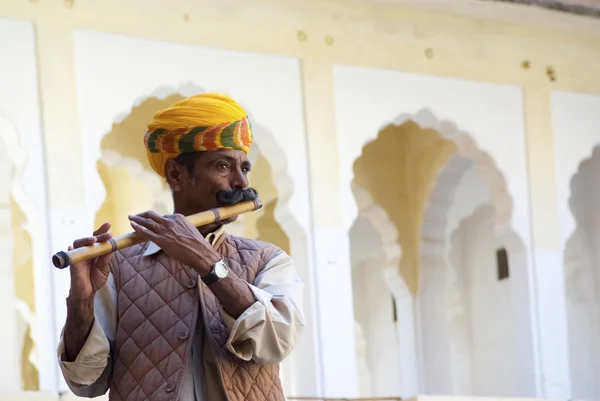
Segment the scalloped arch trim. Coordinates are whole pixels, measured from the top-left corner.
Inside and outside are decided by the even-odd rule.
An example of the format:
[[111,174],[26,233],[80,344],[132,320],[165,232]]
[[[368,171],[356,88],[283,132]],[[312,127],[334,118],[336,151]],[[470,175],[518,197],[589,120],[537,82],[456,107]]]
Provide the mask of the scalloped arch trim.
[[[22,211],[25,218],[23,229],[28,232],[32,242],[38,240],[42,233],[40,220],[35,205],[26,194],[21,184],[27,160],[26,152],[20,144],[19,137],[16,127],[6,118],[0,109],[0,140],[6,147],[6,156],[14,168],[13,175],[8,193],[14,200]],[[34,368],[39,370],[36,346],[39,342],[40,334],[37,322],[36,314],[31,310],[27,303],[20,299],[15,297],[16,316],[20,319],[19,330],[19,334],[25,336],[25,330],[28,325],[30,329],[30,337],[33,344],[31,351],[27,357],[27,360]],[[36,264],[35,256],[32,253],[32,258]],[[8,268],[13,269],[12,262]],[[12,261],[12,254],[10,260]]]

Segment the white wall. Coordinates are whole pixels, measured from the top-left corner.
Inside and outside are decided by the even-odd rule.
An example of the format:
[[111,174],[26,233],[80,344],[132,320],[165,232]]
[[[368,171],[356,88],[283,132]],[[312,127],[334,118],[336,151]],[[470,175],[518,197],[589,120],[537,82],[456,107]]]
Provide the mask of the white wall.
[[[22,384],[20,370],[14,368],[21,366],[21,349],[18,345],[22,342],[19,334],[17,322],[17,313],[13,263],[14,239],[12,234],[11,203],[10,198],[12,187],[13,175],[16,169],[9,155],[9,150],[6,143],[0,135],[0,254],[3,255],[0,265],[0,303],[2,307],[0,314],[4,326],[0,334],[0,342],[6,346],[2,356],[5,366],[0,375],[0,388],[4,391],[11,391],[15,392],[21,390]],[[0,118],[0,128],[4,124]]]
[[501,245],[499,239],[494,236],[494,211],[492,205],[484,205],[463,221],[455,232],[453,265],[459,272],[461,283],[460,287],[464,292],[466,324],[462,333],[458,331],[453,334],[465,336],[470,339],[470,366],[472,374],[471,383],[471,392],[463,395],[488,396],[519,396],[525,389],[521,388],[522,364],[519,352],[521,339],[517,337],[518,329],[515,325],[514,316],[519,314],[519,308],[514,303],[511,294],[511,278],[498,282],[496,264],[496,251]]
[[597,206],[600,199],[600,192],[597,182],[600,175],[600,149],[596,148],[591,159],[584,161],[571,181],[572,194],[570,200],[570,206],[577,223],[577,228],[567,243],[565,249],[565,265],[567,312],[572,388],[573,394],[579,398],[591,399],[600,398],[600,340],[600,269],[598,268],[600,260],[600,216],[597,212]]
[[479,239],[475,238],[463,230],[459,236],[454,235],[460,223],[472,216],[476,209],[481,206],[492,203],[489,183],[482,177],[482,173],[472,166],[463,176],[455,195],[453,203],[449,211],[446,230],[447,258],[450,279],[448,285],[454,288],[447,288],[448,295],[452,300],[446,302],[446,306],[449,310],[450,328],[449,332],[451,352],[452,394],[469,395],[476,394],[473,387],[477,385],[473,363],[475,353],[472,329],[479,327],[477,323],[473,322],[471,305],[472,294],[470,274],[472,266],[468,263],[468,247],[469,241],[473,242],[471,246],[482,246],[475,242],[489,238],[489,232],[486,237]]
[[[581,162],[590,157],[595,146],[600,145],[600,96],[585,95],[581,94],[555,91],[552,95],[552,112],[554,132],[555,156],[555,168],[557,180],[557,194],[559,203],[560,225],[560,234],[563,245],[575,230],[576,224],[568,203],[571,195],[571,179],[576,174]],[[577,140],[572,140],[576,134]]]
[[[363,297],[356,297],[354,301],[357,308],[363,308],[365,312],[360,322],[366,341],[369,372],[371,379],[371,387],[369,392],[360,397],[381,397],[398,396],[401,392],[400,357],[396,327],[393,317],[393,297],[387,286],[384,274],[385,263],[383,259],[374,259],[357,268],[358,273],[355,277],[364,287]],[[399,319],[408,318],[404,316],[398,316]]]
[[[359,217],[353,226],[350,235],[350,244],[352,268],[353,301],[355,306],[354,315],[357,322],[361,327],[366,349],[366,367],[368,371],[370,380],[365,383],[366,389],[360,393],[360,397],[377,397],[396,396],[401,395],[400,353],[398,347],[398,339],[397,326],[393,319],[393,295],[389,288],[384,272],[387,266],[380,233],[366,217]],[[407,319],[411,316],[398,316],[398,319]]]
[[420,394],[454,394],[451,352],[451,334],[448,316],[448,288],[449,270],[447,266],[443,264],[432,265],[423,259],[421,279],[421,287],[417,298],[418,310],[421,374],[420,380],[422,384]]
[[[600,398],[600,390],[598,386],[598,323],[598,287],[593,288],[598,276],[596,219],[589,217],[597,214],[596,203],[593,202],[598,181],[598,171],[595,167],[595,162],[587,164],[588,173],[577,177],[579,182],[573,180],[579,169],[581,163],[590,158],[595,147],[600,144],[600,97],[566,92],[554,92],[552,96],[552,111],[554,126],[555,158],[558,202],[560,222],[560,234],[563,247],[562,259],[567,261],[562,275],[556,275],[556,286],[564,294],[566,290],[567,320],[570,355],[570,363],[565,365],[570,371],[573,398]],[[578,221],[589,223],[578,226],[573,213],[578,213]],[[587,204],[586,197],[593,205]],[[576,134],[577,140],[572,140]]]
[[448,237],[457,229],[460,222],[471,215],[476,208],[484,204],[492,204],[492,196],[489,183],[485,181],[485,176],[475,168],[471,167],[463,175],[454,197],[454,201],[448,213],[448,218],[446,230]]
[[[354,161],[360,154],[365,143],[375,138],[380,129],[391,122],[399,123],[424,110],[431,112],[443,123],[455,124],[462,131],[473,137],[479,149],[490,155],[500,173],[505,177],[507,189],[512,199],[512,213],[509,223],[523,243],[525,260],[531,261],[530,245],[531,241],[529,201],[523,117],[523,103],[520,88],[375,69],[334,65],[334,88],[337,131],[343,134],[343,140],[339,140],[339,159],[344,226],[349,228],[357,214],[357,207],[351,195],[352,167]],[[518,289],[520,316],[516,317],[518,321],[516,335],[524,340],[527,345],[518,348],[523,365],[519,373],[520,384],[518,388],[522,395],[537,395],[540,377],[535,304],[532,263],[526,263],[522,276],[514,280]],[[449,366],[449,354],[437,352],[438,364]]]
[[[443,248],[435,252],[445,253],[446,258],[424,257],[422,290],[419,296],[421,330],[422,334],[424,373],[423,381],[428,394],[520,396],[531,391],[530,376],[532,361],[521,357],[521,350],[530,347],[530,339],[514,335],[528,330],[528,316],[521,306],[523,297],[528,293],[522,289],[522,283],[527,281],[525,266],[519,264],[519,258],[511,254],[511,278],[503,282],[498,282],[496,276],[496,249],[505,246],[497,236],[498,219],[496,214],[489,176],[472,163],[466,172],[456,171],[463,176],[458,180],[447,178],[458,186],[455,190],[442,181],[435,184],[446,188],[447,196],[436,189],[436,202],[451,202],[447,218],[437,218],[446,225],[439,230],[445,231]],[[487,206],[487,212],[482,212],[482,205]]]
[[[454,278],[455,273],[448,258],[451,250],[451,234],[462,220],[472,214],[475,209],[482,204],[492,202],[489,185],[472,163],[457,182],[457,187],[452,198],[450,194],[453,188],[448,188],[448,199],[441,194],[435,195],[451,203],[445,226],[440,228],[444,233],[443,256],[434,260],[447,263],[433,266],[427,258],[423,258],[422,288],[419,297],[421,329],[422,333],[424,378],[425,391],[429,394],[458,394],[467,395],[471,394],[471,380],[470,357],[464,357],[465,352],[469,353],[470,343],[463,345],[465,340],[454,334],[458,329],[456,319],[460,320],[465,294],[462,287],[454,288],[450,286],[465,284]],[[462,363],[468,359],[467,367]],[[459,291],[455,295],[452,291]]]
[[[10,40],[0,40],[0,110],[0,138],[10,141],[9,151],[22,167],[21,174],[17,189],[12,188],[12,194],[27,218],[27,226],[22,228],[28,231],[32,239],[34,265],[36,314],[33,323],[32,334],[37,345],[37,365],[40,376],[40,386],[42,390],[55,391],[57,370],[55,355],[57,338],[53,329],[52,278],[53,267],[50,260],[50,251],[48,247],[47,202],[44,154],[39,107],[38,84],[36,65],[34,31],[31,23],[0,19],[0,38],[10,38]],[[16,311],[6,308],[7,318],[14,320]],[[3,363],[2,369],[14,370],[15,366]],[[6,371],[7,378],[11,375]]]
[[[286,376],[286,390],[291,394],[318,394],[319,368],[316,352],[316,328],[312,309],[313,299],[311,278],[312,260],[308,178],[301,82],[299,61],[293,58],[220,50],[132,38],[81,30],[74,35],[76,77],[79,106],[79,117],[82,134],[83,173],[86,178],[87,207],[81,211],[81,220],[77,226],[66,229],[73,238],[92,231],[92,221],[105,196],[104,187],[96,170],[96,162],[100,156],[100,142],[103,136],[110,131],[112,124],[119,121],[130,112],[131,108],[150,96],[162,98],[174,93],[188,96],[196,93],[198,88],[208,91],[226,92],[240,102],[247,110],[254,125],[262,127],[271,134],[272,144],[265,140],[258,144],[275,172],[287,168],[287,178],[283,184],[280,176],[275,181],[282,198],[275,216],[295,220],[297,229],[293,232],[287,232],[300,275],[306,285],[307,327],[290,361],[296,360],[296,377]],[[57,297],[63,297],[67,290],[68,282],[58,284]],[[58,312],[57,322],[64,322],[64,308]],[[256,139],[259,143],[262,136],[256,132]],[[282,227],[286,230],[286,221],[281,221]],[[140,132],[140,147],[144,133]]]

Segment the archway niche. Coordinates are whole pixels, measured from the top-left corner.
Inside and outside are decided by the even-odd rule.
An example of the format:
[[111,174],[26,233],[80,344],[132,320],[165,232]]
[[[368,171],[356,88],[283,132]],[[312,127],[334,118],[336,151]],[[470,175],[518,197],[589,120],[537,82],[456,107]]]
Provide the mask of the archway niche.
[[[114,234],[119,234],[131,231],[127,215],[151,209],[163,214],[172,214],[173,206],[170,190],[164,179],[155,174],[148,162],[142,140],[146,125],[156,112],[182,99],[190,93],[203,93],[202,89],[189,84],[176,90],[162,89],[149,97],[141,99],[113,125],[112,129],[101,141],[102,154],[96,165],[106,190],[106,197],[96,215],[95,225],[99,226],[105,221],[112,221]],[[260,210],[240,216],[237,221],[227,226],[227,233],[270,242],[278,246],[293,257],[300,277],[308,288],[310,281],[308,269],[308,242],[306,234],[289,209],[289,201],[293,193],[293,181],[287,172],[287,162],[272,133],[258,122],[253,122],[253,132],[254,140],[249,157],[253,167],[249,176],[251,186],[257,189],[264,207]],[[296,366],[296,354],[303,352],[308,353],[315,348],[307,334],[302,337],[303,341],[282,365],[282,379],[286,393],[296,393],[297,386],[304,387],[303,378]],[[311,299],[305,299],[307,314],[312,307]],[[307,321],[305,330],[312,330],[311,322]]]
[[[490,156],[478,150],[471,137],[459,131],[450,123],[440,122],[429,112],[423,111],[411,116],[401,116],[381,130],[376,139],[366,144],[360,157],[355,161],[353,187],[360,211],[360,201],[356,189],[384,212],[381,216],[396,233],[396,246],[403,251],[394,266],[395,276],[388,273],[385,281],[379,283],[378,267],[387,264],[380,254],[385,245],[360,214],[350,232],[355,301],[357,322],[361,324],[365,339],[367,360],[382,358],[384,354],[370,355],[378,345],[369,341],[368,331],[391,333],[395,329],[399,339],[399,361],[387,363],[388,372],[401,372],[396,380],[403,396],[411,396],[420,393],[454,395],[530,395],[532,361],[517,359],[518,352],[531,347],[527,309],[528,298],[525,249],[522,242],[510,228],[512,201],[503,178]],[[461,235],[468,245],[464,260],[454,259],[457,266],[453,266],[448,256],[451,246],[450,235],[463,219],[471,216],[478,207],[487,204],[492,217],[479,220],[494,224],[479,224],[478,238],[473,237],[474,230],[462,230]],[[387,322],[372,322],[368,330],[363,326],[369,313],[390,313],[381,305],[379,311],[359,311],[362,306],[382,301],[384,293],[388,299],[393,295],[397,314],[400,297],[402,293],[406,307],[394,319],[405,324],[402,329]],[[509,279],[472,283],[468,282],[483,272],[493,278],[497,272],[496,251],[506,250],[510,273]],[[463,310],[473,310],[473,303],[480,300],[485,288],[491,291],[505,299],[497,309],[490,299],[481,305],[485,316],[476,319],[471,315],[464,316]],[[484,317],[486,325],[500,330],[498,336],[485,337]],[[386,387],[377,387],[371,379],[372,395],[381,396]],[[486,256],[472,265],[464,262],[475,256],[484,251]],[[465,340],[465,333],[475,333],[474,338],[482,338],[481,344]],[[375,377],[374,369],[382,369],[372,362],[368,367],[371,377]],[[484,240],[485,246],[472,246],[476,239]],[[378,290],[367,293],[361,287],[372,286]],[[485,358],[493,354],[499,357],[498,361],[490,361]],[[497,349],[502,352],[494,352],[494,341],[499,341]],[[472,368],[481,369],[482,374],[472,372]],[[394,380],[389,377],[387,389]]]
[[[400,348],[399,335],[397,324],[397,308],[394,292],[401,291],[406,287],[399,275],[397,268],[401,253],[397,240],[397,232],[383,209],[376,204],[365,189],[354,186],[353,191],[359,209],[359,213],[349,232],[350,242],[352,282],[353,291],[357,364],[359,372],[359,393],[361,397],[393,396],[401,394],[402,390]],[[397,280],[388,280],[389,277],[397,277]]]
[[600,399],[600,341],[600,268],[600,218],[597,211],[597,205],[600,198],[600,191],[597,184],[600,173],[600,146],[596,146],[590,157],[581,163],[577,172],[571,179],[571,193],[569,205],[576,224],[575,230],[567,242],[564,255],[570,368],[572,397],[579,399]]
[[[389,124],[380,131],[377,138],[364,146],[361,155],[354,163],[353,190],[359,213],[350,231],[353,273],[355,316],[366,335],[367,353],[372,380],[371,393],[364,396],[398,396],[409,397],[418,395],[417,364],[417,345],[413,296],[419,284],[419,250],[420,230],[425,201],[435,174],[456,148],[452,143],[443,139],[433,130],[421,129],[412,120],[400,125]],[[386,340],[387,351],[380,347]],[[374,225],[378,230],[369,229],[369,224]]]
[[149,164],[143,144],[143,137],[146,126],[156,112],[184,98],[180,93],[175,93],[162,99],[151,97],[141,102],[131,109],[130,113],[119,122],[113,124],[111,131],[102,138],[101,145],[102,154],[101,158],[97,163],[98,172],[106,189],[106,198],[96,215],[95,228],[109,220],[112,224],[112,230],[115,235],[119,235],[132,231],[127,216],[134,213],[138,213],[151,209],[161,214],[170,214],[173,210],[172,200],[169,188],[164,180],[153,172]]
[[0,250],[4,256],[0,271],[2,276],[0,281],[2,298],[3,321],[2,342],[6,345],[3,357],[7,369],[2,371],[0,386],[4,391],[39,391],[39,375],[37,364],[36,337],[38,333],[36,329],[33,253],[32,236],[29,227],[31,220],[31,205],[21,187],[21,179],[26,163],[25,151],[20,146],[16,128],[0,115]]
[[504,178],[489,155],[479,149],[471,136],[461,131],[452,123],[438,121],[430,112],[424,111],[412,117],[420,126],[435,129],[442,137],[456,144],[456,151],[439,171],[431,187],[425,210],[421,234],[421,284],[417,297],[421,346],[422,383],[427,394],[441,394],[485,396],[529,396],[535,393],[534,383],[530,373],[533,369],[533,360],[524,351],[531,348],[530,324],[528,315],[527,260],[524,244],[511,228],[512,200]]

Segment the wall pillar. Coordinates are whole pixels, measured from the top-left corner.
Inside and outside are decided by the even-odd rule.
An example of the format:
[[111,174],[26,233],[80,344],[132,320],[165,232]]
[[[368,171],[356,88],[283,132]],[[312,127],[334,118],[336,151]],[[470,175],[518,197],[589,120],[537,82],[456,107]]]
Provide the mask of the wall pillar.
[[417,352],[418,348],[416,332],[416,325],[417,319],[414,298],[405,286],[406,291],[399,294],[394,293],[395,300],[398,319],[397,324],[397,330],[399,354],[400,366],[400,396],[404,399],[415,397],[419,394],[419,379],[418,374],[419,370]]
[[[58,369],[56,358],[56,351],[59,335],[66,318],[66,307],[65,302],[70,285],[69,269],[57,270],[50,264],[50,255],[60,250],[64,250],[77,238],[90,235],[93,219],[85,208],[84,179],[81,167],[81,133],[78,126],[76,97],[75,68],[73,60],[73,27],[68,24],[62,24],[55,21],[36,21],[36,44],[39,73],[39,86],[42,117],[43,142],[45,153],[45,164],[49,205],[49,226],[48,230],[50,251],[40,263],[45,263],[49,283],[43,287],[46,291],[46,297],[42,299],[36,291],[36,297],[38,318],[44,315],[43,335],[44,343],[39,345],[44,357],[40,375],[40,386],[42,391],[66,391],[67,387]],[[45,304],[45,309],[50,309],[51,313],[44,313],[40,306]],[[53,298],[53,302],[48,301],[47,297]],[[53,332],[45,331],[51,327]]]
[[567,329],[565,286],[559,224],[555,176],[551,99],[551,91],[549,86],[532,86],[524,88],[524,99],[530,192],[533,237],[530,286],[533,301],[532,319],[534,338],[534,344],[537,348],[536,379],[539,397],[562,399],[570,398],[571,394]]
[[339,185],[338,150],[335,123],[332,65],[327,59],[306,58],[303,62],[303,74],[310,174],[311,201],[313,222],[315,266],[313,275],[316,291],[317,329],[320,342],[322,393],[316,396],[335,397],[355,397],[359,396],[352,291],[352,281],[348,234],[342,224],[342,217],[340,212],[341,196]]

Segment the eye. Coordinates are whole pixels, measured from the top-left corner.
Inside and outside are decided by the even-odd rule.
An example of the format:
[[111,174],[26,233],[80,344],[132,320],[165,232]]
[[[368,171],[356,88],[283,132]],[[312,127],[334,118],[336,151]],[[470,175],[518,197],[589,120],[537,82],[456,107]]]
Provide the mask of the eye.
[[229,167],[226,163],[222,163],[220,164],[219,165],[219,169],[223,170],[227,170]]
[[243,173],[247,174],[248,173],[250,172],[250,168],[248,167],[243,167],[242,169]]

